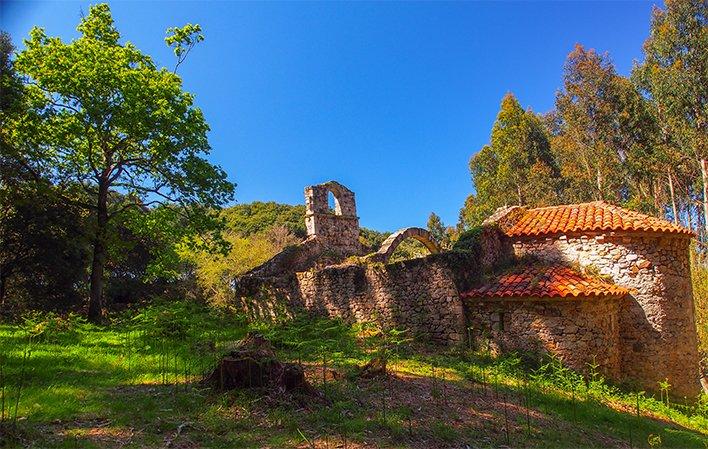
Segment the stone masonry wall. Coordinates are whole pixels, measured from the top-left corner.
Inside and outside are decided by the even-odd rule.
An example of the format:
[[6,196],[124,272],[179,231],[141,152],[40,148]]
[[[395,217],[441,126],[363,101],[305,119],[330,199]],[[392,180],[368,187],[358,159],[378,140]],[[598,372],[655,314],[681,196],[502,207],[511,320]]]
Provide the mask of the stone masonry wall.
[[392,264],[339,265],[296,273],[288,277],[277,277],[266,279],[244,279],[243,284],[237,287],[237,299],[245,309],[261,317],[282,314],[290,315],[300,309],[327,316],[340,317],[349,322],[377,320],[388,328],[407,329],[412,336],[439,344],[454,344],[464,341],[466,325],[463,305],[459,293],[463,289],[468,289],[479,280],[479,265],[470,254],[443,253]]
[[512,240],[515,256],[532,255],[548,261],[564,261],[594,267],[600,274],[611,277],[614,283],[632,289],[632,293],[623,299],[619,310],[621,368],[623,376],[639,383],[640,388],[656,391],[658,381],[668,379],[674,395],[692,397],[700,392],[699,373],[699,361],[688,251],[689,238],[661,234],[589,234],[580,235],[564,235],[542,238]]
[[590,364],[597,364],[599,372],[611,379],[618,379],[620,374],[619,330],[618,317],[620,298],[580,298],[540,300],[536,299],[496,300],[467,299],[465,303],[471,335],[476,345],[500,352],[513,351],[535,353],[551,353],[559,357],[566,366],[586,374],[590,373]]

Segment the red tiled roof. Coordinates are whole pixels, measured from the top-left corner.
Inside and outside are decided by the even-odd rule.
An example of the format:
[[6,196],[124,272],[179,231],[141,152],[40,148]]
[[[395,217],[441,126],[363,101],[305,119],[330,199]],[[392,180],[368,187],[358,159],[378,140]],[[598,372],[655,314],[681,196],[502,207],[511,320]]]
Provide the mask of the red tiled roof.
[[571,268],[564,266],[558,265],[554,266],[527,266],[519,267],[515,270],[504,274],[486,285],[462,294],[461,296],[469,298],[482,297],[497,297],[501,298],[520,297],[543,298],[559,298],[585,296],[597,297],[602,296],[623,296],[629,293],[628,289],[582,275]]
[[694,234],[688,229],[674,224],[668,221],[625,209],[602,201],[595,202],[547,207],[526,210],[509,223],[500,223],[503,232],[509,236],[536,236],[545,234],[592,231],[630,231],[683,234],[688,235]]

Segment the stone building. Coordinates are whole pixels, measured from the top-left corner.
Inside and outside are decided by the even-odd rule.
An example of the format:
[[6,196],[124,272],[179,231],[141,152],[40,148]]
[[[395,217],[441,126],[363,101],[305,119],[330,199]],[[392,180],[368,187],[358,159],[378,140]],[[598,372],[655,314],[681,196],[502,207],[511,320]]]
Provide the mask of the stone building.
[[[576,288],[584,284],[575,280],[555,279],[555,288],[567,291],[565,295],[542,295],[548,305],[558,298],[568,298],[576,304],[591,301],[595,304],[584,307],[589,312],[607,319],[610,324],[588,317],[586,327],[567,326],[548,325],[549,333],[539,333],[538,338],[557,353],[584,352],[586,358],[591,355],[599,358],[608,373],[616,373],[615,378],[636,380],[645,389],[656,389],[657,380],[668,379],[676,395],[693,395],[699,390],[697,339],[691,283],[689,257],[690,231],[666,221],[617,207],[603,201],[581,204],[530,209],[516,207],[500,210],[484,224],[497,227],[508,253],[518,260],[526,258],[547,266],[541,276],[547,275],[558,265],[575,266],[578,271],[589,272],[627,290],[619,296],[608,287],[603,291],[597,291],[594,299]],[[508,319],[513,321],[518,317],[524,325],[536,325],[544,320],[529,319],[524,301],[518,302],[527,292],[516,289],[509,295],[516,306]],[[610,329],[615,322],[619,333],[607,330],[602,337],[590,335],[592,324],[596,329]],[[618,356],[607,350],[607,340],[617,338]],[[578,342],[594,341],[596,351]],[[556,307],[562,315],[568,306]],[[597,301],[598,293],[603,293],[604,301]],[[613,297],[615,306],[604,304]],[[549,335],[555,332],[562,332],[561,337]],[[480,300],[486,296],[478,289]]]
[[[418,338],[440,344],[471,343],[497,350],[555,354],[569,367],[585,373],[592,367],[614,381],[629,381],[642,388],[656,391],[658,382],[668,379],[674,395],[692,397],[700,391],[699,362],[691,285],[688,249],[693,233],[669,222],[600,202],[532,209],[513,207],[500,209],[484,223],[477,251],[441,252],[431,235],[422,228],[405,228],[391,235],[378,251],[367,255],[358,240],[359,228],[353,192],[333,181],[305,189],[308,238],[235,281],[236,301],[252,315],[292,314],[302,310],[358,321],[376,320],[386,327],[405,328]],[[421,241],[432,253],[427,257],[389,264],[388,260],[398,245],[408,237]],[[334,210],[329,210],[328,194],[334,195]]]

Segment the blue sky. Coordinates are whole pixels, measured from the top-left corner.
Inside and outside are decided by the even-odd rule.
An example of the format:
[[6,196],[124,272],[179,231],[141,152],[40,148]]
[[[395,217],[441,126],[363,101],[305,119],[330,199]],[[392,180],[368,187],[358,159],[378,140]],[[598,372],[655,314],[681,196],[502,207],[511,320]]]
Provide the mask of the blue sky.
[[[551,109],[561,81],[563,61],[576,42],[610,54],[620,74],[628,74],[634,61],[642,58],[641,46],[648,33],[652,2],[395,3],[305,3],[185,2],[110,2],[116,24],[124,39],[132,42],[162,65],[173,67],[175,58],[163,42],[166,27],[200,23],[206,37],[180,68],[186,89],[193,92],[211,127],[212,161],[221,165],[237,185],[237,202],[268,200],[294,204],[303,202],[303,186],[335,179],[355,190],[361,225],[383,231],[424,224],[433,210],[448,224],[454,224],[466,196],[473,191],[467,160],[486,143],[503,94],[513,92],[525,106],[542,113]],[[0,2],[0,28],[9,32],[19,48],[33,25],[43,26],[49,35],[72,39],[82,10],[86,13],[90,2]]]

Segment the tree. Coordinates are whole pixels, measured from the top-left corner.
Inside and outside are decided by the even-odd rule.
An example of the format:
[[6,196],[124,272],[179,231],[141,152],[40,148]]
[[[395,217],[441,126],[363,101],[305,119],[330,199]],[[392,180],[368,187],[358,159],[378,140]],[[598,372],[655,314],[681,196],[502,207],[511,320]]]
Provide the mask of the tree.
[[449,236],[446,228],[441,219],[438,215],[431,211],[427,223],[427,228],[433,237],[435,241],[439,244],[441,248],[449,249]]
[[0,159],[0,310],[16,312],[25,308],[65,308],[73,305],[80,294],[80,287],[85,285],[85,268],[88,257],[87,245],[83,233],[84,220],[79,210],[69,207],[58,201],[50,186],[45,183],[26,182],[27,173],[20,167],[6,159]]
[[[28,112],[11,124],[14,157],[38,177],[48,176],[63,200],[89,213],[92,218],[92,256],[88,315],[94,321],[101,318],[104,274],[108,252],[108,231],[110,222],[130,210],[160,205],[159,214],[138,214],[150,222],[144,229],[158,229],[174,222],[181,224],[168,230],[193,245],[210,247],[223,242],[218,236],[222,223],[217,214],[219,206],[232,198],[233,188],[222,169],[209,163],[204,157],[211,151],[207,138],[208,127],[200,110],[193,105],[194,97],[183,90],[180,77],[174,72],[161,68],[129,42],[122,44],[107,4],[94,5],[76,28],[82,36],[68,44],[48,35],[40,28],[34,28],[25,42],[26,48],[17,55],[15,66],[24,79],[28,105]],[[167,40],[180,58],[196,38],[188,33],[189,39],[172,31]],[[121,201],[108,201],[113,191],[121,192]],[[72,195],[70,190],[77,186],[83,191],[81,196]]]
[[622,163],[612,144],[613,127],[617,102],[616,92],[613,86],[616,75],[614,68],[607,55],[601,55],[592,50],[586,50],[580,45],[576,45],[575,49],[569,54],[564,67],[564,87],[557,95],[556,106],[561,123],[561,133],[556,139],[555,148],[564,168],[564,178],[571,180],[573,191],[577,192],[578,199],[586,200],[618,199],[613,197],[620,191],[619,185],[623,181],[615,169]]
[[273,202],[256,202],[235,205],[223,210],[222,215],[226,221],[227,227],[245,237],[265,231],[275,226],[280,226],[284,227],[297,237],[304,240],[306,236],[306,230],[304,222],[305,209],[304,205],[296,205],[280,204]]
[[703,0],[666,0],[666,9],[655,8],[652,15],[650,34],[644,45],[644,63],[635,66],[632,76],[634,81],[652,101],[664,144],[677,150],[676,161],[686,158],[694,161],[701,173],[703,220],[708,233],[708,32],[706,16],[707,3]]
[[198,287],[205,293],[211,303],[217,305],[227,305],[232,296],[232,283],[234,278],[241,275],[265,262],[287,246],[298,243],[300,239],[291,234],[284,226],[276,225],[258,233],[245,236],[233,229],[226,230],[225,237],[230,244],[229,252],[224,255],[215,255],[205,251],[188,251],[182,256],[195,265],[195,273]]
[[[512,94],[507,94],[502,101],[500,109],[492,129],[491,140],[491,146],[497,156],[498,164],[496,176],[495,188],[502,191],[513,192],[516,197],[514,203],[519,205],[532,204],[538,200],[527,189],[531,177],[535,174],[542,176],[541,185],[551,186],[547,175],[557,171],[550,147],[542,122],[533,112],[524,110]],[[541,196],[552,195],[552,187],[545,192],[539,192]],[[539,164],[539,169],[533,170],[535,164]],[[506,197],[505,202],[510,201],[511,198]]]
[[[17,113],[21,106],[22,94],[22,83],[13,66],[11,59],[12,54],[14,51],[14,46],[8,33],[0,30],[0,92],[3,92],[0,96],[0,118],[4,118],[2,124],[10,113]],[[7,144],[5,131],[0,136],[4,145]]]
[[460,214],[460,221],[467,227],[478,225],[497,208],[514,204],[521,205],[539,206],[557,202],[560,197],[560,186],[559,169],[552,153],[547,131],[541,118],[531,111],[523,109],[516,98],[511,94],[507,94],[502,100],[499,112],[492,129],[490,142],[470,159],[470,170],[476,194],[468,198]]
[[617,75],[608,55],[585,49],[580,45],[576,45],[575,49],[569,54],[564,69],[564,87],[556,96],[556,112],[548,122],[553,135],[552,148],[561,166],[566,198],[571,201],[608,200],[623,203],[627,206],[651,213],[662,213],[660,197],[661,189],[656,186],[657,171],[662,158],[656,141],[657,131],[648,103],[627,79]]

